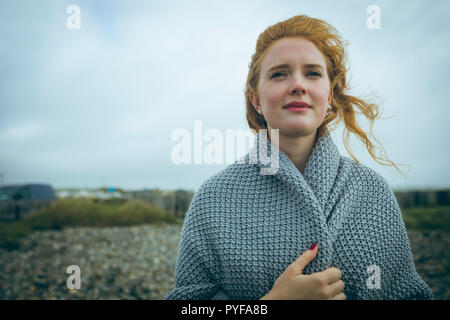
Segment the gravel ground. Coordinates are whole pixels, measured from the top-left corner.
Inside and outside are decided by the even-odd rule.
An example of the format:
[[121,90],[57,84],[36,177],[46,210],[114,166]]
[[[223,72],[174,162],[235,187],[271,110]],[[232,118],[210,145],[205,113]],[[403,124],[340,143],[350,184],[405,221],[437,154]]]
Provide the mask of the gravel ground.
[[[180,225],[145,225],[145,226],[102,228],[72,228],[61,231],[47,231],[34,233],[22,241],[20,250],[10,252],[0,249],[0,299],[157,299],[163,299],[166,293],[174,287],[174,271],[181,229]],[[408,232],[418,272],[432,288],[435,299],[450,299],[449,285],[450,281],[449,255],[450,233],[438,231],[423,231],[410,230]],[[69,265],[79,265],[81,272],[81,289],[67,289],[67,279],[70,275],[65,271]]]

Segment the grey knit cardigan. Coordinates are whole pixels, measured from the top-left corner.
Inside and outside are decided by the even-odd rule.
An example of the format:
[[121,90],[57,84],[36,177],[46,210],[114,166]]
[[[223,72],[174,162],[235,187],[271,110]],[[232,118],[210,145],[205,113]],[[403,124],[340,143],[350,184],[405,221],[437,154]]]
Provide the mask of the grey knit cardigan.
[[[391,188],[385,179],[374,170],[340,154],[330,135],[325,135],[316,142],[303,174],[295,166],[287,155],[261,133],[256,133],[254,146],[245,156],[205,181],[193,197],[183,225],[175,269],[175,288],[166,294],[165,299],[187,300],[210,299],[231,299],[256,300],[268,293],[281,273],[314,242],[318,243],[318,255],[304,269],[303,274],[319,272],[333,266],[341,270],[347,299],[433,299],[432,291],[416,271],[408,237],[399,206]],[[264,145],[269,155],[278,154],[278,169],[270,175],[262,171],[270,166],[258,152]]]

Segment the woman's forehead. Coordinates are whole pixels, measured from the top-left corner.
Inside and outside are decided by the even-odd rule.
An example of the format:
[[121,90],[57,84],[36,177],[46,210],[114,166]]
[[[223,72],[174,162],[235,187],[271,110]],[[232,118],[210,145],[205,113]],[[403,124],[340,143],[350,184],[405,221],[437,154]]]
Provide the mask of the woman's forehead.
[[313,65],[315,64],[320,65],[325,68],[325,61],[323,55],[311,41],[300,38],[284,38],[274,42],[269,48],[267,48],[268,51],[262,63],[262,71],[268,70],[275,66],[280,65],[288,64],[290,65],[299,63],[303,65],[309,64]]

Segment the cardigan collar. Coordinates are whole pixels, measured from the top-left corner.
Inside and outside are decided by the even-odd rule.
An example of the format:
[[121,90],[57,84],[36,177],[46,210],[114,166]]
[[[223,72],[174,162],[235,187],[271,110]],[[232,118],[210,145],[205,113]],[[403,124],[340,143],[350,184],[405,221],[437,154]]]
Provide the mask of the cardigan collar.
[[340,160],[340,154],[329,133],[323,136],[317,141],[307,162],[304,173],[301,173],[287,155],[268,139],[266,130],[260,130],[255,137],[255,143],[250,153],[254,157],[257,165],[261,168],[259,172],[263,175],[272,175],[290,187],[294,191],[300,191],[304,196],[305,192],[309,199],[319,206],[322,212],[324,212],[325,206],[338,173]]

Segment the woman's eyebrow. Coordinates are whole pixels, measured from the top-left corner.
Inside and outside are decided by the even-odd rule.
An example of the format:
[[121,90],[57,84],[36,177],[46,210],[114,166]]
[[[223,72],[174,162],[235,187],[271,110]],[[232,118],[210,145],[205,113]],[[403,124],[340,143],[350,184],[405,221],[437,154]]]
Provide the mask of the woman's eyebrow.
[[[304,64],[304,67],[307,68],[315,68],[324,69],[324,67],[322,65],[318,64]],[[282,64],[274,66],[268,70],[268,73],[276,69],[289,67],[289,65],[287,64]]]

